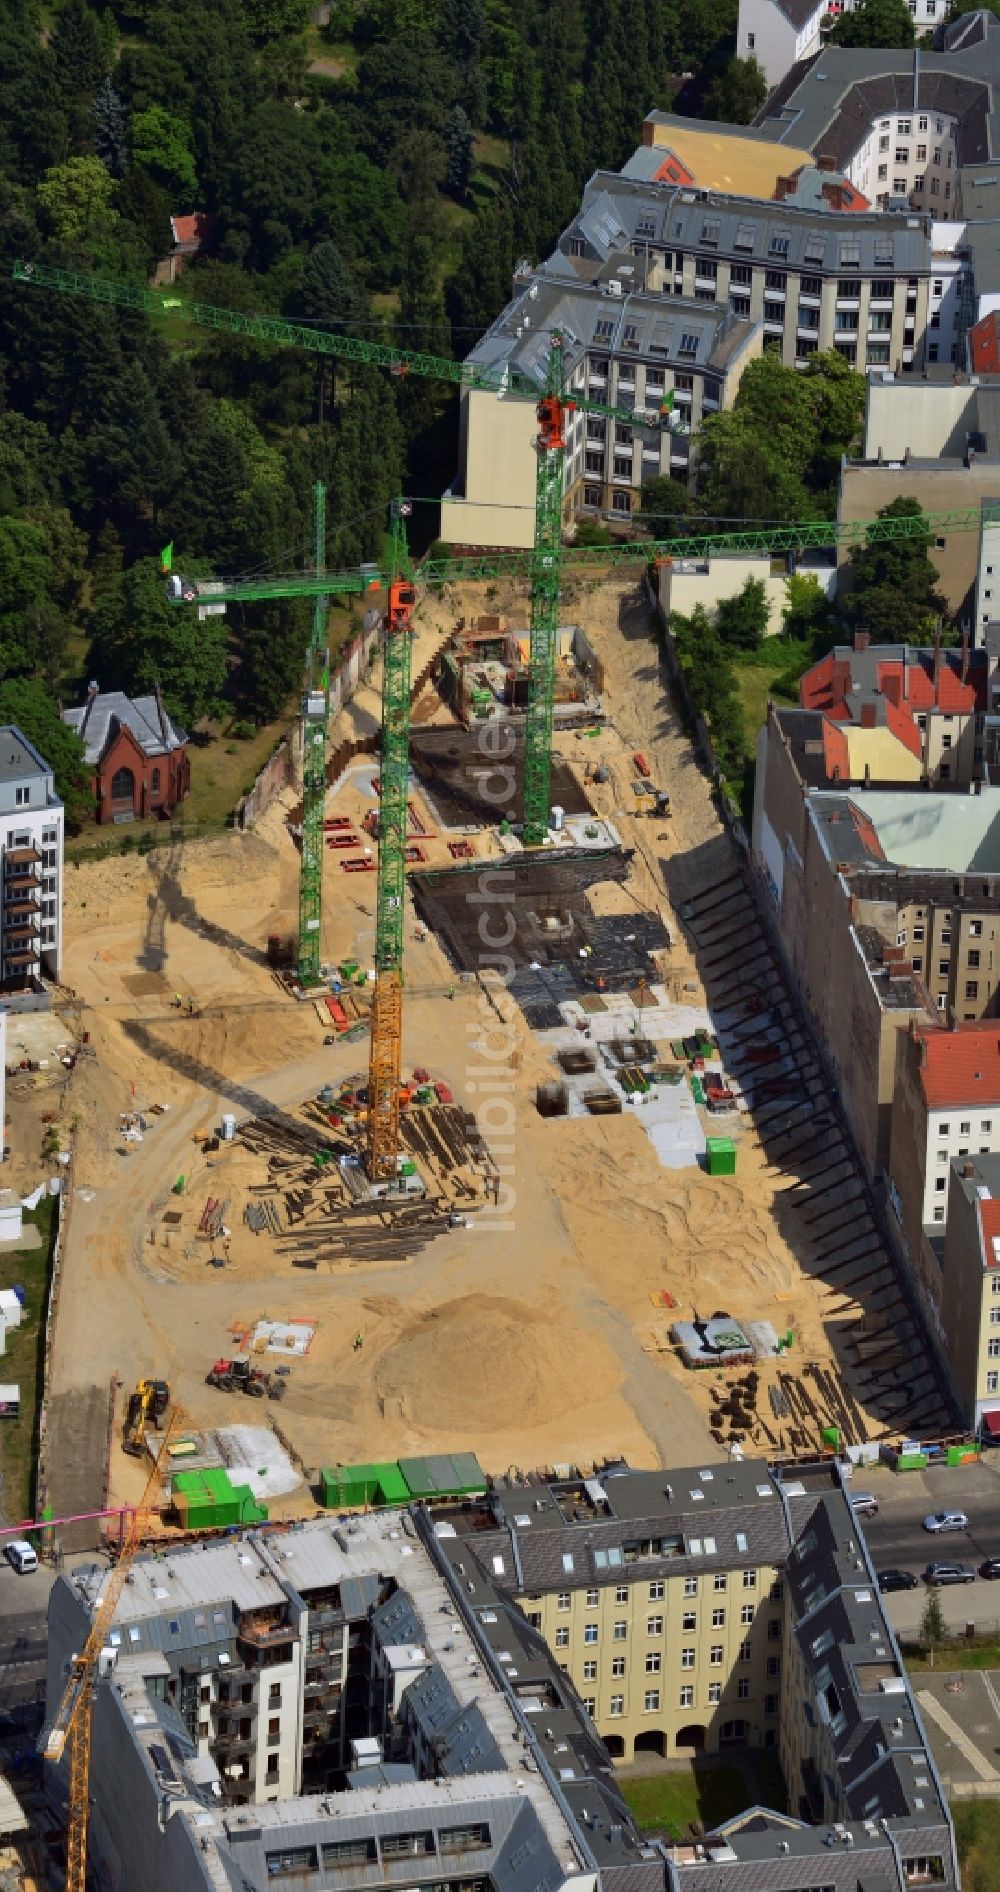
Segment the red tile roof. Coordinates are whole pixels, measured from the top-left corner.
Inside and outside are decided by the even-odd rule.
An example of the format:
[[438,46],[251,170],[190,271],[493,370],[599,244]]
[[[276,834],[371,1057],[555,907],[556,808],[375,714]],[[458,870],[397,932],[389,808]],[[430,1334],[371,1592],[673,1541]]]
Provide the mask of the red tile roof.
[[994,1243],[1000,1243],[1000,1201],[992,1197],[987,1198],[979,1197],[979,1211],[982,1234],[983,1259],[987,1267],[1000,1267],[1000,1257],[994,1247]]
[[962,682],[946,658],[942,663],[936,690],[932,667],[910,662],[905,666],[905,694],[903,684],[903,666],[901,662],[880,663],[877,668],[877,687],[881,693],[898,705],[905,701],[913,710],[922,711],[936,707],[947,713],[972,712],[976,704],[976,692],[971,684]]
[[928,1109],[942,1109],[981,1105],[1000,1106],[1000,1025],[971,1020],[950,1030],[932,1027],[916,1029],[913,1034],[917,1045],[924,1047],[920,1066],[920,1080]]
[[171,217],[171,224],[175,245],[193,244],[200,245],[208,241],[216,220],[215,213],[205,212],[197,212],[189,214]]
[[899,708],[891,701],[886,702],[886,726],[895,737],[920,761],[923,756],[923,746],[921,733],[911,715],[906,710]]
[[968,335],[971,371],[975,373],[1000,371],[1000,323],[997,311],[990,311],[970,328]]
[[839,771],[839,779],[846,783],[850,778],[850,761],[847,740],[841,728],[827,717],[823,719],[823,734],[824,756],[826,776],[830,780],[838,779],[835,771]]
[[800,707],[812,710],[832,712],[835,705],[842,705],[844,698],[851,688],[851,666],[849,660],[839,659],[832,650],[804,675],[800,683]]

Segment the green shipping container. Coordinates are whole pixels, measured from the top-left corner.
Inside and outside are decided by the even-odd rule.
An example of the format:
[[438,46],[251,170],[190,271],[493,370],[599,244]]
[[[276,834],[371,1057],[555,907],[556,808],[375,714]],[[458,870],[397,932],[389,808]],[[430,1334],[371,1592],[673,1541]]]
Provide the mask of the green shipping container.
[[712,1176],[734,1175],[736,1171],[736,1145],[731,1138],[710,1138],[706,1142],[706,1161],[708,1174]]
[[250,1488],[245,1486],[234,1487],[225,1468],[210,1467],[174,1474],[172,1493],[173,1503],[183,1524],[191,1530],[219,1528],[237,1524],[262,1521],[267,1515],[266,1509],[257,1506]]
[[399,1468],[413,1498],[427,1500],[478,1494],[487,1490],[487,1480],[475,1456],[470,1453],[457,1453],[452,1455],[432,1455],[422,1458],[407,1458],[399,1461]]
[[322,1469],[320,1474],[325,1507],[335,1509],[359,1509],[367,1506],[409,1503],[410,1491],[394,1461]]

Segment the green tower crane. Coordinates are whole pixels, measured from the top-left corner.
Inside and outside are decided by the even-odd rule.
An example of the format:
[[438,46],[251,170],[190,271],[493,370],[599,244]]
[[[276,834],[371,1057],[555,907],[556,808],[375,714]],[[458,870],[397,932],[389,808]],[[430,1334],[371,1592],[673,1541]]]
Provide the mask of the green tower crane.
[[[328,595],[320,593],[314,601],[302,719],[303,765],[303,793],[297,974],[300,985],[307,989],[319,982],[321,958],[323,852],[323,813],[325,804],[327,743],[329,722],[329,659],[327,645]],[[326,525],[326,487],[318,480],[314,488],[315,568],[317,577],[325,571]]]
[[528,710],[525,735],[523,837],[527,846],[541,845],[548,831],[552,735],[567,415],[576,410],[600,415],[639,429],[659,427],[672,407],[672,395],[666,394],[655,417],[584,399],[567,389],[562,337],[551,334],[542,390],[533,380],[502,363],[481,367],[348,336],[330,334],[272,316],[253,316],[117,280],[18,259],[11,270],[15,281],[89,298],[92,302],[142,310],[159,318],[167,314],[196,325],[389,369],[398,376],[418,375],[535,404],[539,420],[534,549],[530,559],[531,615]]

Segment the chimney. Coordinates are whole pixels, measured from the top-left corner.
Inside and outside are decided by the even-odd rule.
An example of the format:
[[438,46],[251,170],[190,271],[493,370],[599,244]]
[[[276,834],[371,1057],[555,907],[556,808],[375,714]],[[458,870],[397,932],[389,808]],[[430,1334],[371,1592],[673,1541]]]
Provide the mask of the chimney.
[[939,697],[942,655],[942,627],[940,618],[936,620],[934,640],[933,682],[935,697],[935,703],[939,705]]
[[866,702],[861,707],[860,724],[861,728],[873,728],[877,726],[877,707],[875,703]]
[[772,201],[780,202],[790,195],[794,193],[796,180],[794,176],[780,176],[776,178]]
[[828,152],[820,152],[816,160],[817,168],[822,172],[835,172],[839,169],[836,158]]
[[961,642],[961,661],[960,680],[963,685],[967,682],[970,660],[970,645],[969,626],[967,622],[962,625]]
[[862,652],[867,650],[870,645],[870,632],[866,629],[855,629],[853,639],[853,647],[856,652]]
[[158,680],[154,684],[154,693],[159,719],[161,735],[165,746],[169,749],[171,742],[170,729]]
[[81,723],[79,733],[82,738],[85,734],[92,708],[99,694],[99,684],[92,680],[88,687],[85,710]]

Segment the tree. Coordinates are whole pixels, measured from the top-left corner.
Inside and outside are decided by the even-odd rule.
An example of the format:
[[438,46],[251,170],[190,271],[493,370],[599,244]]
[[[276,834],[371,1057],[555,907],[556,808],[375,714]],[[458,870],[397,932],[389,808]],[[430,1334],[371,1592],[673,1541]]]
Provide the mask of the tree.
[[474,164],[474,147],[472,125],[462,105],[456,103],[446,124],[445,137],[447,160],[446,182],[448,189],[462,198],[467,194],[472,179]]
[[0,519],[0,675],[7,676],[30,673],[38,663],[47,633],[51,628],[53,608],[49,593],[52,568],[44,534],[40,528],[20,519]]
[[919,1634],[922,1642],[933,1651],[945,1639],[947,1632],[938,1585],[930,1584],[927,1589],[925,1603],[921,1619]]
[[656,475],[643,482],[641,493],[641,510],[633,514],[655,539],[668,539],[687,535],[690,531],[701,529],[702,521],[691,522],[696,503],[685,482],[666,475]]
[[463,235],[459,265],[447,285],[446,302],[453,331],[462,344],[461,353],[466,352],[509,299],[514,259],[513,227],[510,206],[503,199],[494,199],[479,210]]
[[[212,615],[201,622],[195,609],[168,603],[158,559],[142,559],[125,573],[119,586],[100,601],[93,612],[88,667],[104,688],[120,688],[131,694],[149,692],[158,682],[170,712],[189,727],[217,706],[226,680],[226,619]],[[185,567],[193,576],[208,575],[188,560]]]
[[769,352],[746,368],[732,411],[710,416],[702,428],[700,472],[705,509],[722,517],[786,519],[833,514],[840,457],[849,450],[859,428],[865,397],[865,381],[837,355],[817,355],[804,372],[785,366],[775,354]]
[[[401,346],[441,357],[452,355],[450,330],[439,281],[439,260],[435,245],[429,236],[417,234],[410,241],[400,292],[399,337]],[[401,385],[399,392],[399,409],[411,465],[413,461],[413,447],[418,438],[440,415],[448,396],[442,383],[420,377],[414,377]]]
[[864,0],[852,11],[843,13],[830,34],[830,42],[843,47],[908,49],[913,46],[915,37],[913,20],[905,0]]
[[852,621],[869,629],[877,641],[905,641],[917,643],[931,634],[934,620],[946,612],[946,601],[936,588],[938,573],[929,555],[931,536],[917,499],[899,497],[879,512],[879,519],[908,518],[921,522],[915,532],[905,537],[868,543],[852,550],[848,563],[851,585],[845,605]]
[[746,752],[741,708],[730,658],[715,627],[711,624],[703,607],[697,605],[689,618],[672,613],[670,627],[675,640],[676,652],[694,710],[706,722],[718,762],[726,774],[732,776],[741,771]]
[[311,0],[243,0],[243,12],[249,34],[256,42],[290,38],[304,31],[312,12]]
[[171,201],[166,191],[141,169],[131,169],[119,185],[118,204],[120,217],[132,225],[146,246],[151,262],[169,254],[172,243],[172,236],[170,223]]
[[121,178],[126,166],[128,146],[127,116],[122,99],[113,86],[109,77],[105,77],[99,86],[93,102],[94,140],[96,154],[113,178]]
[[132,121],[132,151],[134,163],[143,170],[171,196],[173,209],[193,209],[198,195],[198,184],[192,148],[192,134],[187,121],[171,114],[158,104],[134,114]]
[[830,601],[813,572],[794,572],[785,579],[785,598],[782,633],[787,638],[811,644],[818,656],[833,630],[834,616]]
[[8,679],[0,683],[0,724],[13,723],[33,744],[53,770],[56,790],[64,804],[67,827],[75,833],[92,807],[89,774],[84,759],[84,744],[75,731],[62,720],[56,700],[44,684],[35,679]]
[[37,187],[38,202],[54,235],[63,242],[94,240],[104,236],[116,217],[112,204],[115,191],[114,181],[98,157],[73,157],[47,170]]
[[741,592],[732,598],[720,600],[716,612],[716,628],[722,644],[730,649],[752,651],[760,647],[768,630],[770,613],[764,581],[750,577],[746,582]]
[[49,44],[49,49],[56,90],[68,115],[71,140],[76,144],[88,143],[93,96],[110,68],[109,46],[96,15],[84,0],[63,0]]
[[[749,124],[766,100],[768,89],[766,78],[756,59],[752,57],[744,59],[734,55],[707,88],[704,100],[704,113],[707,118],[735,124]],[[905,0],[899,0],[899,4],[905,6]]]

